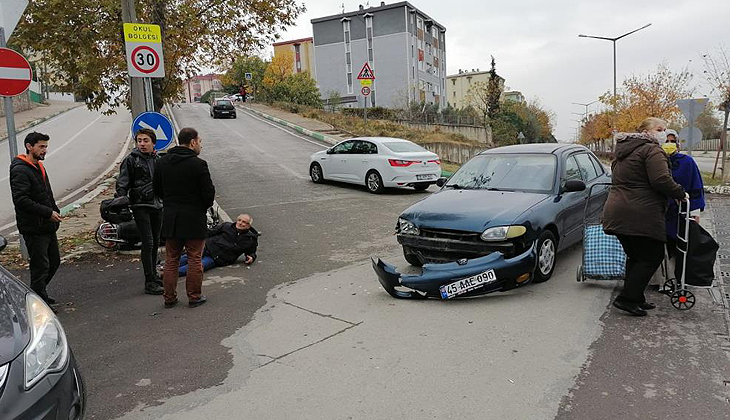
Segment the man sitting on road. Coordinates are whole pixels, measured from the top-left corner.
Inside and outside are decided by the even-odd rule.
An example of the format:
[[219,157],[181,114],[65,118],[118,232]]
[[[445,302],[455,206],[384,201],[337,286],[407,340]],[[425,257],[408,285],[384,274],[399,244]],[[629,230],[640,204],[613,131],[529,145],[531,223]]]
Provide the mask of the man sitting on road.
[[[214,268],[233,264],[244,254],[244,264],[252,264],[257,258],[256,253],[260,234],[251,226],[252,220],[251,216],[247,214],[240,214],[235,222],[223,223],[208,231],[209,236],[206,240],[202,261],[204,271]],[[180,261],[179,276],[187,276],[187,256],[182,256]]]

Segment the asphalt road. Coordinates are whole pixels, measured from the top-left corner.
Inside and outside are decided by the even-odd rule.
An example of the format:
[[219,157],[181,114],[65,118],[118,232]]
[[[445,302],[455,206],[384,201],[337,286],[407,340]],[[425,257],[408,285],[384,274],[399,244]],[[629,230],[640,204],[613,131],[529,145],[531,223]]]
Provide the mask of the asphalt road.
[[[49,151],[44,162],[59,206],[67,204],[77,197],[69,195],[85,185],[107,169],[119,154],[129,135],[131,120],[130,115],[124,109],[115,115],[105,116],[99,111],[90,111],[83,106],[64,113],[28,130],[18,133],[17,138],[19,151],[24,151],[23,140],[30,131],[37,131],[50,135]],[[7,233],[15,230],[12,224],[16,220],[10,190],[8,169],[10,163],[7,140],[0,143],[0,166],[5,169],[0,175],[0,233]]]
[[725,318],[705,295],[698,296],[698,304],[690,313],[673,310],[664,296],[651,295],[660,307],[647,319],[630,318],[608,308],[617,282],[578,284],[573,278],[581,256],[578,246],[560,254],[554,276],[549,282],[478,298],[449,301],[395,301],[380,288],[368,260],[375,255],[404,266],[392,229],[398,213],[428,194],[398,189],[371,196],[363,187],[331,184],[317,185],[307,179],[308,156],[323,147],[240,111],[237,120],[211,120],[206,105],[194,104],[174,108],[179,125],[197,127],[204,139],[202,157],[209,161],[220,205],[232,216],[248,211],[262,234],[258,261],[250,268],[235,265],[207,272],[203,288],[211,301],[200,308],[163,309],[162,298],[142,294],[143,281],[138,262],[111,256],[64,265],[49,289],[55,298],[72,304],[63,306],[60,314],[88,385],[90,419],[371,419],[376,418],[433,419],[665,419],[670,413],[688,418],[727,419],[729,392],[722,379],[730,379],[727,355],[720,349]]

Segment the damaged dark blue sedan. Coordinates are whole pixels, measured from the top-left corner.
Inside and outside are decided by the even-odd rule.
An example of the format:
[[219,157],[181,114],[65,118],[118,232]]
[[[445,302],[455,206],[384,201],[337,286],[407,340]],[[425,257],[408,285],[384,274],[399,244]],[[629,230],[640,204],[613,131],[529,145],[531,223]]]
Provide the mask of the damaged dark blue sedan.
[[[384,289],[395,298],[424,298],[433,297],[448,299],[508,290],[533,282],[546,282],[554,271],[557,253],[582,240],[585,206],[590,185],[610,182],[610,177],[598,159],[585,147],[572,144],[527,144],[490,149],[469,160],[449,179],[440,179],[442,189],[410,207],[400,215],[396,227],[398,241],[402,246],[405,259],[412,265],[422,267],[422,274],[412,275],[403,274],[381,260],[373,261],[373,266]],[[607,187],[598,184],[592,192],[588,208],[589,218],[599,214],[607,195]]]

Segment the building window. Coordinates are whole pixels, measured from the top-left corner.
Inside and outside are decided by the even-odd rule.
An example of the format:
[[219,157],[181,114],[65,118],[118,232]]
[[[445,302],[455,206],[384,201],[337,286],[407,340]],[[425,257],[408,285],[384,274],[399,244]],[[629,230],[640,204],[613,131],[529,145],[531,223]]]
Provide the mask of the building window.
[[366,34],[368,54],[368,61],[372,64],[374,60],[373,47],[373,16],[366,16],[365,20],[366,26]]
[[353,83],[352,68],[351,53],[350,30],[350,20],[343,20],[343,30],[345,47],[346,69],[345,67],[346,74],[347,86],[347,90],[348,94],[353,94]]
[[295,54],[296,72],[299,73],[302,71],[301,62],[301,57],[300,44],[294,44]]

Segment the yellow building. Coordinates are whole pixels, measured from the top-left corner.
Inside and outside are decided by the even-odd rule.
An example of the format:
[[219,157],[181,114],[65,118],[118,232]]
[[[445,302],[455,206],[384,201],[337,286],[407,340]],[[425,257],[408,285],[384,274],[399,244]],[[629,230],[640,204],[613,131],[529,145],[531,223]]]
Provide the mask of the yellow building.
[[276,56],[280,55],[286,51],[288,51],[293,59],[292,73],[299,73],[307,71],[313,78],[315,73],[314,69],[314,50],[313,37],[280,42],[273,44],[275,57]]
[[[465,108],[469,105],[467,96],[470,89],[475,82],[482,82],[488,85],[490,76],[489,71],[479,71],[479,69],[469,71],[460,69],[458,74],[450,75],[446,77],[446,87],[447,101],[450,106],[457,109]],[[500,77],[500,86],[504,87],[504,79]]]

